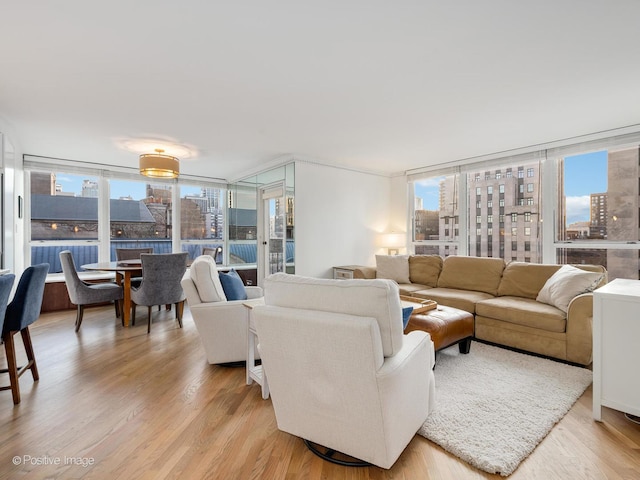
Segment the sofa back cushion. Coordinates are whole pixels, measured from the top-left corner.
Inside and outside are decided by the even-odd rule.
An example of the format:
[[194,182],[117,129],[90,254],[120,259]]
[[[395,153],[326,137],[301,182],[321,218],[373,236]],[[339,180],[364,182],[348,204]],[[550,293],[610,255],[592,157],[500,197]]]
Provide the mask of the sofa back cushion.
[[[532,299],[536,299],[539,293],[549,278],[557,272],[561,267],[561,265],[547,264],[535,264],[512,261],[506,265],[502,277],[498,290],[498,296],[514,296]],[[574,265],[579,269],[590,272],[605,273],[605,268],[598,265]],[[603,281],[599,286],[607,282],[605,276]]]
[[392,280],[399,284],[406,284],[410,283],[409,270],[409,255],[376,255],[376,278],[387,279]]
[[361,279],[345,280],[320,279],[282,273],[275,273],[264,280],[264,304],[302,310],[313,310],[354,315],[375,318],[378,323],[384,357],[394,356],[402,347],[403,341],[403,332],[402,311],[398,286],[393,281],[386,279],[365,280]]
[[504,261],[499,258],[490,258],[455,256],[449,256],[444,260],[442,271],[438,279],[437,287],[478,291],[487,293],[496,296],[505,265]]
[[512,296],[535,299],[547,280],[560,268],[560,265],[540,264],[535,264],[513,261],[506,265],[502,277],[498,290],[498,296]]
[[433,287],[437,286],[438,279],[442,269],[443,263],[443,259],[438,255],[413,255],[409,257],[409,274],[411,282],[412,283]]

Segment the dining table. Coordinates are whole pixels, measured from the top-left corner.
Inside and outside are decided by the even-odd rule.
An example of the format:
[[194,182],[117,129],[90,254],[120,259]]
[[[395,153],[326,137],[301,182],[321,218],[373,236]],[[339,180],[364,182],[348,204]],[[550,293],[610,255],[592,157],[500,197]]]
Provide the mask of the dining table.
[[128,260],[102,262],[80,265],[82,269],[90,271],[96,271],[115,272],[116,280],[116,284],[123,286],[123,304],[122,309],[123,323],[125,327],[129,326],[131,315],[131,278],[134,276],[142,276],[142,269],[141,260],[134,259]]

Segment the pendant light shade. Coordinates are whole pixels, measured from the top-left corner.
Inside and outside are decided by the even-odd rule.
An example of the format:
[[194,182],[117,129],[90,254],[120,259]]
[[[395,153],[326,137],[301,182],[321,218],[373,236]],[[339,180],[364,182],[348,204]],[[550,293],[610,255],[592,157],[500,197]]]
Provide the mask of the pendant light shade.
[[143,175],[154,178],[177,178],[179,175],[179,162],[177,158],[172,156],[163,154],[164,150],[160,149],[156,149],[156,153],[150,154],[144,154],[140,155],[139,163],[140,173]]

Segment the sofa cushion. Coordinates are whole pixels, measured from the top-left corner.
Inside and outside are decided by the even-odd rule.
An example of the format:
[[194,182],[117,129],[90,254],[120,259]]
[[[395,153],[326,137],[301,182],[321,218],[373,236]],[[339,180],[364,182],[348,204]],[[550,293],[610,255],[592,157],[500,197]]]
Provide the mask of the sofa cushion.
[[400,295],[412,296],[414,292],[422,290],[426,290],[432,288],[426,285],[411,283],[407,284],[398,284]]
[[189,275],[195,286],[199,296],[202,302],[213,302],[226,301],[227,299],[219,279],[218,273],[215,261],[210,255],[200,255],[191,263]]
[[442,270],[443,260],[439,255],[413,255],[409,257],[409,274],[411,283],[425,285],[431,287],[436,287],[441,270]]
[[475,306],[477,302],[494,297],[492,295],[482,292],[443,288],[438,288],[440,287],[414,292],[412,295],[419,298],[434,300],[439,304],[460,309],[471,313],[475,313]]
[[227,300],[231,301],[238,300],[247,300],[247,295],[243,281],[235,270],[231,269],[228,273],[222,272],[219,273],[219,278],[226,296]]
[[449,256],[444,260],[442,271],[438,280],[437,287],[484,292],[489,294],[495,296],[497,292],[505,265],[503,260],[498,258],[465,257],[463,256]]
[[499,296],[514,296],[535,299],[547,280],[562,266],[558,265],[536,264],[513,261],[507,264],[502,275],[497,294]]
[[476,314],[480,316],[494,319],[510,323],[539,329],[552,332],[564,333],[566,329],[566,314],[556,307],[521,297],[503,296],[480,301],[476,305]]
[[389,279],[394,281],[399,284],[407,284],[411,282],[409,274],[409,255],[376,255],[376,277],[382,279]]
[[591,272],[587,272],[578,268],[568,265],[563,265],[559,270],[550,277],[540,291],[536,299],[539,302],[545,303],[556,307],[566,312],[569,304],[574,297],[580,294],[593,291],[600,283],[604,275],[603,273]]

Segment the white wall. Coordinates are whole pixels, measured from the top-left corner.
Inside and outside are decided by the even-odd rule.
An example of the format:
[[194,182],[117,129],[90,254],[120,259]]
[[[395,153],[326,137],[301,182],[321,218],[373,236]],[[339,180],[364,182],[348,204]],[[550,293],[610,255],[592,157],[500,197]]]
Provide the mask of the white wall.
[[344,169],[297,161],[295,167],[295,264],[296,274],[315,277],[332,278],[332,266],[357,264],[375,266],[375,253],[386,253],[376,245],[377,234],[386,230],[389,226],[391,207],[391,178],[372,174],[356,172]]

